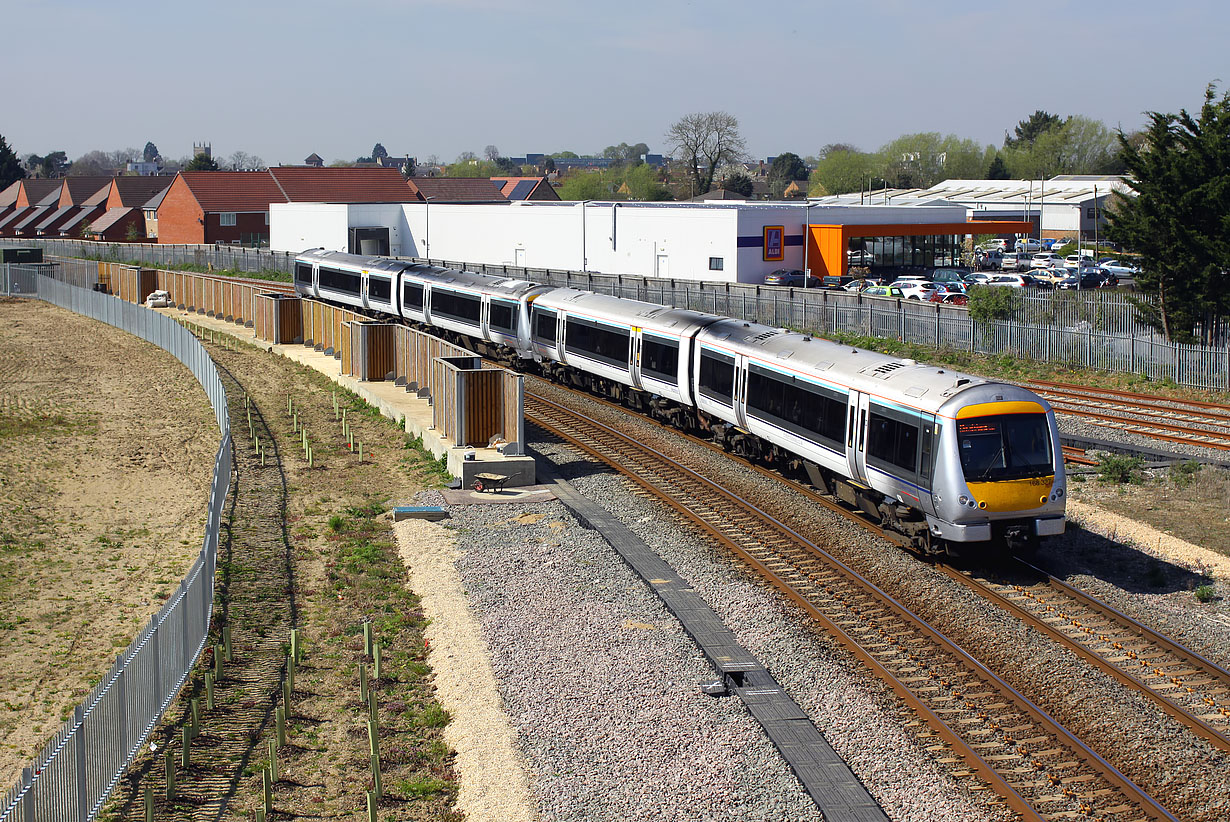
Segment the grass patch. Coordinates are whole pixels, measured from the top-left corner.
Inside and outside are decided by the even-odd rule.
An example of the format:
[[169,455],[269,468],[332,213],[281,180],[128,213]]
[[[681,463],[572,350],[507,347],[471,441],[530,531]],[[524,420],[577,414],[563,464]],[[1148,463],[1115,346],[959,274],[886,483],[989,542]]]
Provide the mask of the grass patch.
[[1143,462],[1141,458],[1115,454],[1109,454],[1100,458],[1097,468],[1100,481],[1106,484],[1115,484],[1119,485],[1130,484],[1138,485],[1144,482]]
[[1193,593],[1196,599],[1202,603],[1207,603],[1215,599],[1215,591],[1212,585],[1207,584],[1203,584],[1196,587]]

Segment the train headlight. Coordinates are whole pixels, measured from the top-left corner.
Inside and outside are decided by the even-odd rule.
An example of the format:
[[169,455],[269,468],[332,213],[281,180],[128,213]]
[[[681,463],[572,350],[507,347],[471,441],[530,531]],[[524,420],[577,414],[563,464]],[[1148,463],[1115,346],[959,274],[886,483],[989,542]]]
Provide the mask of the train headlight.
[[979,501],[978,504],[978,508],[983,509],[987,508],[987,503],[984,501]]
[[1061,498],[1064,496],[1065,490],[1063,487],[1058,487],[1055,492],[1055,498]]
[[968,505],[970,501],[968,497],[964,495],[960,495],[958,499],[960,505],[964,506]]

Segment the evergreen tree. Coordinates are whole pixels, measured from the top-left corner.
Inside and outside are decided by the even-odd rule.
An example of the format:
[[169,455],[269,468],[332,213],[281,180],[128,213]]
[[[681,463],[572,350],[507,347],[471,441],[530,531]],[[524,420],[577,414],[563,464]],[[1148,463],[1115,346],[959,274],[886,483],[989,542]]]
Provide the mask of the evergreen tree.
[[383,145],[379,142],[375,144],[371,153],[371,157],[372,161],[378,161],[386,158],[389,156],[387,151]]
[[194,156],[183,168],[184,171],[215,171],[219,170],[217,163],[208,154],[200,153]]
[[997,153],[989,164],[986,174],[986,178],[990,180],[1004,180],[1011,179],[1010,173],[1001,155]]
[[768,181],[772,195],[776,198],[781,198],[785,189],[793,180],[807,180],[809,173],[804,161],[796,154],[788,151],[775,156],[768,173]]
[[721,187],[733,193],[736,193],[746,198],[751,196],[753,192],[753,181],[746,173],[740,170],[736,170],[725,178]]
[[1026,148],[1033,145],[1039,136],[1063,125],[1065,121],[1058,115],[1053,115],[1041,110],[1037,110],[1026,119],[1019,122],[1014,129],[1014,135],[1005,135],[1004,146],[1012,148]]
[[4,137],[0,134],[0,190],[5,189],[14,182],[25,178],[27,174],[20,161],[7,143]]
[[1201,340],[1210,343],[1215,328],[1230,315],[1230,94],[1217,95],[1210,84],[1197,120],[1182,109],[1178,115],[1150,112],[1143,142],[1138,146],[1121,131],[1118,138],[1122,158],[1138,197],[1117,196],[1108,213],[1110,238],[1141,255],[1141,271],[1136,278],[1138,288],[1157,297],[1153,305],[1138,304],[1143,319],[1162,331],[1168,340],[1187,342],[1195,340],[1197,326],[1202,326]]

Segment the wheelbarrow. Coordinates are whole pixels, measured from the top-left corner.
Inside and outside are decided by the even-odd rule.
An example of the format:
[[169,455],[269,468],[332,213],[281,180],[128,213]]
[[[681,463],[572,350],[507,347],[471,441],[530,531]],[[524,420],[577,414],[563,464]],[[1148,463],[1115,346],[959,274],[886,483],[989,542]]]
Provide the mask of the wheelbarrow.
[[474,475],[473,489],[478,492],[488,492],[497,493],[503,490],[504,486],[509,481],[509,476],[493,473],[479,473]]

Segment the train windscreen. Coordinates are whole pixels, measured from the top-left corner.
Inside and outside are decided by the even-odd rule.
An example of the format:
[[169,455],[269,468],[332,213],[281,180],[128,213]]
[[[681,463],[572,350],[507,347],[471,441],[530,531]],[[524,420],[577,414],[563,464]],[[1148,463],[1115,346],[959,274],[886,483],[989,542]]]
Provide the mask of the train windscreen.
[[973,482],[1019,479],[1049,475],[1054,472],[1049,423],[1045,414],[1008,414],[958,420],[956,429],[960,458],[966,481]]

